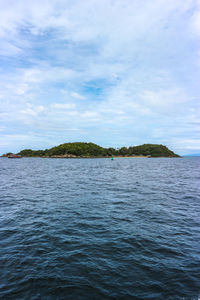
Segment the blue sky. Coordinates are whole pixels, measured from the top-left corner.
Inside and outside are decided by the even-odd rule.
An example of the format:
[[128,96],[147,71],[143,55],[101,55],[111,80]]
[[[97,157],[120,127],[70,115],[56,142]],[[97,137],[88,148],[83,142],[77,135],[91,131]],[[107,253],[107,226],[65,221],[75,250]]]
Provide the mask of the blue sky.
[[0,154],[10,151],[17,152],[25,148],[44,149],[66,142],[80,141],[93,142],[103,146],[117,147],[153,143],[164,144],[179,154],[186,154],[200,152],[200,44],[200,1],[194,0],[73,0],[36,0],[32,1],[18,0],[0,0]]

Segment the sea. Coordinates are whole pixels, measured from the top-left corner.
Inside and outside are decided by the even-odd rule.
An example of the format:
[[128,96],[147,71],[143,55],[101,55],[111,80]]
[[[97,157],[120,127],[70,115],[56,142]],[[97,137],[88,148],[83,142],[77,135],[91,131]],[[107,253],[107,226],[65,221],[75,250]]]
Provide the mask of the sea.
[[200,157],[183,158],[134,158],[72,159],[26,158],[16,159],[0,158],[0,299],[26,300],[76,299],[136,299],[195,300],[200,299]]

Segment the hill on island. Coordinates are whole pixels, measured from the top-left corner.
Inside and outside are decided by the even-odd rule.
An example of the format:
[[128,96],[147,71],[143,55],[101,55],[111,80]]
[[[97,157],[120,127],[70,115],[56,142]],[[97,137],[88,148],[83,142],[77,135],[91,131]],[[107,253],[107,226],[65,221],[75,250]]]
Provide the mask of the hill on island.
[[25,149],[17,153],[23,157],[64,157],[68,158],[73,157],[87,157],[85,158],[94,157],[98,157],[119,156],[137,156],[160,157],[180,157],[165,146],[156,144],[146,144],[138,146],[123,147],[119,149],[111,148],[104,148],[93,143],[75,142],[73,143],[65,143],[46,150],[39,150]]

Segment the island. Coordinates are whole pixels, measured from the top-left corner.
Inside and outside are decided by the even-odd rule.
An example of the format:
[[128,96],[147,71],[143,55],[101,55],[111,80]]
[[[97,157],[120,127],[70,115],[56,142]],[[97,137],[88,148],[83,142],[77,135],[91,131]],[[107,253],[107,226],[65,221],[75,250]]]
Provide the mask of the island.
[[[77,142],[71,143],[66,143],[50,148],[51,149],[39,150],[25,149],[16,154],[21,157],[27,157],[60,158],[92,158],[115,157],[173,157],[180,157],[176,154],[173,151],[169,150],[166,146],[157,144],[145,144],[138,146],[122,147],[117,149],[113,148],[105,148],[93,143]],[[5,157],[10,157],[11,153],[1,155]]]

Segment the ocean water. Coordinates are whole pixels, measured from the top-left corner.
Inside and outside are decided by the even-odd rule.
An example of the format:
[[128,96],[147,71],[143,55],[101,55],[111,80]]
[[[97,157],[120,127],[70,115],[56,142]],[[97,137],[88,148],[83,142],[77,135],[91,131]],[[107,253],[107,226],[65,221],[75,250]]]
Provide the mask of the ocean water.
[[112,161],[108,159],[54,159],[30,158],[14,159],[0,158],[0,299],[124,299],[200,299],[200,158],[196,158],[119,158]]

